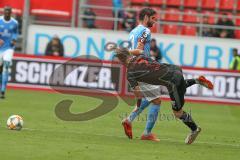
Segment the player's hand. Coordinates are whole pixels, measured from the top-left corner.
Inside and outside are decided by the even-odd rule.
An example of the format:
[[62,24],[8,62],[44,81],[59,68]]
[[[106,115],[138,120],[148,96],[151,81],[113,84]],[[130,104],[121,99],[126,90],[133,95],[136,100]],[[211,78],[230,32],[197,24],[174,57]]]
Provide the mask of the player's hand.
[[144,50],[144,45],[146,45],[142,42],[138,42],[137,45],[137,49]]
[[144,96],[142,94],[139,86],[136,86],[133,91],[134,95],[138,98],[140,99]]
[[0,39],[0,48],[4,43],[4,41]]

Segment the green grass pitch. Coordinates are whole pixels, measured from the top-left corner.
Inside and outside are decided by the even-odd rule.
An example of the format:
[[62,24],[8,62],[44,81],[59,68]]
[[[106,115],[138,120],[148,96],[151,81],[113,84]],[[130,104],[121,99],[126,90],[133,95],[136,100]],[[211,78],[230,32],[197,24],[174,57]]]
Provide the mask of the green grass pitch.
[[[57,118],[54,111],[55,105],[60,101],[64,99],[70,99],[74,101],[71,111],[75,113],[84,112],[92,109],[98,104],[102,102],[98,99],[89,97],[41,92],[14,90],[9,90],[7,94],[7,99],[0,101],[0,160],[7,160],[79,160],[111,160],[115,159],[124,160],[153,160],[157,159],[162,160],[174,160],[178,159],[191,160],[238,160],[240,157],[240,106],[216,105],[193,103],[186,103],[184,108],[188,111],[190,110],[195,120],[202,128],[202,132],[194,144],[190,145],[184,144],[184,140],[189,131],[181,122],[171,118],[170,102],[163,102],[161,108],[161,115],[168,115],[167,117],[161,116],[154,129],[153,132],[157,134],[162,141],[158,143],[138,140],[145,127],[145,120],[146,110],[142,115],[133,125],[134,139],[130,140],[125,137],[121,124],[121,117],[128,113],[133,109],[120,100],[118,107],[111,112],[98,118],[89,121],[81,122],[74,122],[64,121]],[[21,131],[11,131],[6,128],[6,119],[13,114],[18,114],[22,116],[24,120],[24,129]]]

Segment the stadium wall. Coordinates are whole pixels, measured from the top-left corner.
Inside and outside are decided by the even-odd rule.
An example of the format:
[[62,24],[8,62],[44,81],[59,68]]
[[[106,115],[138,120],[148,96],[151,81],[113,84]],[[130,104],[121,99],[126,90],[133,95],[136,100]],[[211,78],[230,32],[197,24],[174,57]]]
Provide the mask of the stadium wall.
[[[58,35],[63,43],[65,48],[65,57],[73,57],[84,56],[87,58],[94,56],[99,59],[104,60],[111,60],[113,56],[112,53],[106,52],[103,47],[109,42],[113,42],[119,44],[123,41],[128,41],[128,33],[121,31],[116,32],[108,30],[81,29],[66,27],[57,27],[34,25],[30,25],[28,32],[28,38],[27,53],[32,54],[39,55],[43,55],[47,44],[53,35]],[[239,44],[239,40],[232,40],[228,39],[196,37],[181,36],[171,35],[153,34],[152,37],[156,39],[159,47],[161,49],[163,57],[163,62],[173,64],[184,66],[197,67],[207,68],[228,69],[230,61],[232,60],[232,56],[231,52],[232,48],[238,48]]]
[[[127,84],[126,75],[126,68],[116,62],[109,61],[82,59],[60,58],[40,56],[23,55],[15,54],[10,76],[10,82],[9,86],[13,88],[29,89],[49,91],[59,92],[65,94],[77,94],[81,95],[88,94],[117,95],[121,97],[126,96],[134,97]],[[227,70],[185,67],[183,70],[185,78],[192,78],[203,74],[214,83],[214,90],[211,91],[196,85],[188,89],[186,95],[186,99],[190,101],[227,104],[233,104],[240,105],[240,76],[239,72],[234,72]],[[166,90],[163,87],[163,98],[168,98]]]

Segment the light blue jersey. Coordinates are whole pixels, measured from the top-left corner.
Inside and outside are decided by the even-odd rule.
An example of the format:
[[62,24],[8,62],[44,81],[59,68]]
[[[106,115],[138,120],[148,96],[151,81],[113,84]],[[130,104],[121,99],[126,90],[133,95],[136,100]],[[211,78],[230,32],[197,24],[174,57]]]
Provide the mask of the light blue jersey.
[[137,47],[137,43],[140,42],[144,43],[144,52],[145,56],[150,56],[151,39],[151,34],[150,30],[146,27],[143,26],[143,25],[139,25],[133,29],[130,33],[129,36],[129,40],[131,43],[131,48],[128,49],[131,50],[138,48]]
[[14,40],[17,40],[18,34],[18,22],[13,18],[12,18],[8,21],[6,21],[3,17],[2,15],[0,18],[0,39],[4,41],[4,43],[1,47],[0,45],[0,54],[8,49],[12,49],[14,48],[11,43],[13,39]]

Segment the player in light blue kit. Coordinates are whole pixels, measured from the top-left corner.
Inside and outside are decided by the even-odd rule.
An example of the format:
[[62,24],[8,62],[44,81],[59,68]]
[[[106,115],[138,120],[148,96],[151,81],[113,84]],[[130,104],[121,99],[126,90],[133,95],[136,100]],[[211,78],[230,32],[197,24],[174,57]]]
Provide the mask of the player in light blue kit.
[[[152,85],[140,82],[138,82],[139,86],[139,90],[142,92],[136,92],[135,94],[136,89],[134,89],[135,96],[136,95],[138,95],[139,99],[139,104],[132,112],[129,116],[129,117],[123,120],[122,123],[126,135],[131,139],[132,139],[132,126],[131,124],[136,117],[148,106],[151,104],[149,110],[147,119],[147,123],[143,134],[141,137],[142,140],[146,140],[159,141],[159,140],[155,134],[151,133],[152,129],[153,128],[158,116],[158,113],[160,109],[161,99],[160,100],[161,92],[161,86]],[[131,48],[129,48],[129,52],[134,55],[145,54],[145,55],[150,57],[151,32],[149,28],[153,26],[157,19],[156,18],[156,13],[153,9],[149,8],[145,8],[140,11],[139,18],[139,20],[140,24],[130,32],[129,39],[131,43]],[[139,98],[143,96],[145,97],[143,98]],[[142,93],[143,95],[139,94]]]
[[4,15],[0,17],[0,81],[1,97],[2,99],[5,98],[5,93],[8,80],[9,69],[11,65],[15,46],[18,35],[18,23],[15,19],[11,17],[12,10],[11,7],[5,7],[4,10]]

